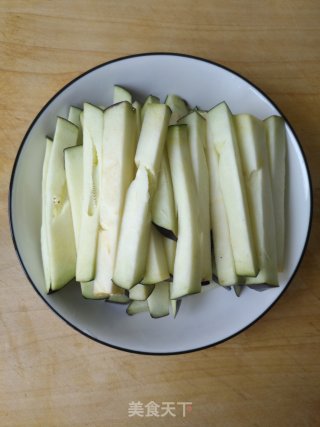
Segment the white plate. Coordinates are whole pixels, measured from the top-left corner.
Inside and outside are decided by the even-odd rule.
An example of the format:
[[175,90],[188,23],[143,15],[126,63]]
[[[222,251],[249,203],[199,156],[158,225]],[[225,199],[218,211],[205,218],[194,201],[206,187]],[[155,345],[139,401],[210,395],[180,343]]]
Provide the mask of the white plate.
[[100,105],[109,105],[112,101],[113,84],[120,84],[132,90],[134,94],[142,99],[150,93],[163,99],[169,92],[181,95],[192,105],[207,109],[225,99],[234,113],[249,112],[261,119],[273,114],[281,114],[276,106],[260,91],[244,78],[221,66],[202,59],[174,54],[147,54],[122,58],[102,65],[88,72],[71,82],[53,97],[33,121],[20,147],[13,170],[10,189],[9,211],[13,240],[21,263],[30,281],[38,293],[54,311],[70,325],[89,337],[107,345],[130,351],[154,354],[168,354],[192,351],[219,343],[242,331],[264,314],[281,295],[294,275],[303,255],[309,232],[311,217],[311,184],[305,159],[300,145],[291,127],[287,122],[288,154],[287,229],[285,270],[280,276],[280,287],[262,293],[246,288],[240,298],[222,288],[212,290],[184,299],[177,318],[151,319],[147,313],[134,316],[125,315],[126,306],[82,299],[78,284],[69,285],[61,291],[50,295],[45,295],[40,246],[41,198],[41,174],[46,135],[53,135],[57,115],[66,115],[69,105],[81,105],[85,100]]

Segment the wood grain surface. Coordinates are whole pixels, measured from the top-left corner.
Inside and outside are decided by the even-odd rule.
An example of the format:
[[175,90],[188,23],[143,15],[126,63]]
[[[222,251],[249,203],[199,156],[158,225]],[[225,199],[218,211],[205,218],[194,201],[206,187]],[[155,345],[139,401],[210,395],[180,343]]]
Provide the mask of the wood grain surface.
[[[0,426],[168,426],[320,426],[320,250],[320,205],[320,139],[320,4],[318,0],[223,1],[207,0],[64,1],[0,0],[0,172],[1,178],[0,331]],[[54,314],[38,297],[22,272],[11,242],[7,214],[7,193],[13,161],[24,134],[36,114],[52,95],[71,79],[95,65],[120,56],[151,51],[171,51],[201,56],[221,63],[243,74],[266,92],[285,113],[299,136],[310,166],[314,189],[314,217],[312,234],[302,265],[287,292],[268,314],[247,331],[222,345],[192,354],[164,357],[134,355],[100,345],[75,332]],[[192,401],[192,410],[184,417],[128,417],[129,401],[151,402],[176,401]]]

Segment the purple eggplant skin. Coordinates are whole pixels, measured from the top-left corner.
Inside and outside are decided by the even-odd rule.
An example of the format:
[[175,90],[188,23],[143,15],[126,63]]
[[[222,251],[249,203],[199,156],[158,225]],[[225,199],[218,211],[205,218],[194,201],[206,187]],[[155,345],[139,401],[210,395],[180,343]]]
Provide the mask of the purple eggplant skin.
[[162,227],[154,223],[153,223],[160,233],[165,236],[165,237],[170,239],[176,241],[178,240],[174,233],[172,231]]
[[271,285],[264,283],[263,284],[259,284],[253,285],[248,286],[249,288],[259,292],[262,292],[276,287],[275,285]]

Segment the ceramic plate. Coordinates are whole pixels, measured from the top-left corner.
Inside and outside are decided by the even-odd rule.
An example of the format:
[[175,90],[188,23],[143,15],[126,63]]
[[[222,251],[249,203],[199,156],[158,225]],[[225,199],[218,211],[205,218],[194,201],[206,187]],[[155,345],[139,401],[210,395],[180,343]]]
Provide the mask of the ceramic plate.
[[171,354],[191,351],[214,345],[232,337],[254,323],[277,301],[294,276],[303,255],[309,233],[311,214],[311,186],[307,165],[299,142],[291,126],[286,122],[288,149],[287,199],[286,203],[287,219],[285,260],[285,269],[280,275],[280,287],[262,292],[245,288],[240,298],[220,287],[200,294],[184,298],[176,320],[170,316],[160,319],[151,319],[148,313],[131,316],[126,315],[126,306],[98,301],[83,300],[78,284],[74,283],[51,295],[45,295],[40,246],[41,202],[41,177],[46,135],[53,135],[57,115],[66,116],[70,105],[80,106],[86,101],[99,105],[111,104],[114,84],[122,85],[132,91],[137,98],[142,100],[150,93],[164,99],[168,93],[175,93],[186,99],[192,105],[207,109],[225,100],[234,114],[245,112],[253,114],[261,119],[274,114],[281,115],[280,111],[270,99],[246,79],[222,66],[203,59],[183,55],[156,53],[125,57],[101,65],[85,73],[68,84],[45,105],[31,125],[20,147],[12,173],[9,202],[9,213],[13,240],[20,261],[32,285],[48,306],[71,326],[91,338],[109,346],[138,353],[159,354]]

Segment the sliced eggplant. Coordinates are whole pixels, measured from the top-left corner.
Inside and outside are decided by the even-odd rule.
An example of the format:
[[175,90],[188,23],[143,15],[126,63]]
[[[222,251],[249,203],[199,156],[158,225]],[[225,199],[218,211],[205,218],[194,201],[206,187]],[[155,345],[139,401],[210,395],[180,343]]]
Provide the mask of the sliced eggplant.
[[43,266],[45,281],[45,288],[47,293],[49,293],[51,288],[50,267],[50,258],[47,237],[46,212],[47,199],[46,194],[46,186],[48,171],[49,160],[50,158],[52,146],[53,141],[49,138],[46,138],[46,145],[45,154],[42,173],[42,213],[41,236],[41,249]]
[[286,178],[286,144],[287,146],[286,135],[285,122],[283,118],[278,116],[272,116],[264,121],[267,132],[267,144],[269,156],[271,176],[272,191],[275,219],[277,250],[278,270],[282,272],[284,265],[285,233],[285,200]]
[[163,155],[162,162],[160,168],[159,177],[156,191],[154,197],[152,201],[152,219],[153,223],[162,228],[166,230],[170,230],[175,236],[177,233],[177,215],[173,191],[172,181],[171,174],[167,152],[165,148]]
[[132,300],[140,301],[144,301],[149,297],[152,292],[154,288],[154,285],[151,285],[137,284],[129,290],[129,298]]
[[258,272],[258,265],[254,242],[252,226],[249,210],[245,184],[243,174],[241,161],[236,133],[232,115],[227,105],[223,102],[209,111],[207,119],[211,141],[215,149],[218,156],[219,174],[219,179],[228,221],[233,255],[237,274],[244,276],[256,276]]
[[147,300],[143,301],[131,301],[128,306],[126,311],[128,315],[133,315],[144,312],[148,312],[149,311],[148,304]]
[[142,125],[135,157],[135,161],[137,168],[142,167],[146,168],[150,175],[151,187],[150,189],[153,194],[157,186],[159,172],[163,156],[164,146],[166,139],[169,121],[171,113],[169,107],[163,104],[148,104],[146,107],[144,119]]
[[74,235],[77,248],[79,244],[79,242],[81,219],[83,192],[83,146],[77,146],[66,149],[64,152],[65,162],[65,169],[67,186],[71,207]]
[[158,97],[151,95],[149,95],[146,99],[142,107],[141,112],[141,123],[143,122],[147,106],[150,104],[158,104],[160,103],[160,99]]
[[67,188],[64,164],[64,150],[69,147],[76,145],[78,137],[78,127],[72,123],[62,118],[58,118],[50,155],[48,165],[48,169],[46,182],[45,199],[46,230],[50,268],[50,290],[53,291],[60,289],[65,285],[75,276],[76,256],[76,249],[70,204]]
[[178,96],[173,94],[169,94],[165,100],[165,104],[168,105],[172,112],[170,119],[170,125],[173,125],[177,123],[179,119],[183,117],[189,113],[189,108],[187,103],[185,100]]
[[201,115],[196,112],[192,112],[178,121],[179,123],[186,124],[188,127],[189,138],[188,139],[191,155],[192,167],[195,178],[198,196],[200,212],[200,229],[201,236],[200,251],[201,273],[201,279],[205,281],[207,280],[211,281],[212,275],[211,237],[210,234],[211,227],[210,220],[210,202],[209,179],[209,173],[205,154],[206,142],[206,121]]
[[259,272],[256,277],[248,277],[245,282],[247,284],[253,284],[268,283],[274,285],[278,285],[277,269],[277,251],[276,238],[275,219],[273,205],[269,161],[266,145],[266,134],[263,122],[252,116],[247,114],[240,114],[235,117],[239,146],[247,192],[250,213],[252,221],[254,237],[258,256]]
[[96,259],[100,209],[100,197],[101,175],[101,156],[103,128],[103,111],[91,104],[85,103],[83,114],[83,199],[81,217],[81,223],[78,247],[76,270],[76,280],[86,282],[93,280],[95,276],[96,266]]
[[94,293],[94,281],[89,281],[91,282],[81,282],[80,286],[82,295],[85,299],[100,300],[105,299],[101,296],[96,296]]
[[151,224],[150,199],[148,173],[146,169],[142,167],[138,169],[136,177],[129,187],[127,192],[121,226],[113,278],[113,282],[117,285],[125,289],[129,289],[140,282],[145,275],[149,244],[151,229]]
[[173,184],[174,194],[177,206],[178,220],[178,238],[175,259],[173,277],[173,282],[171,288],[171,299],[176,299],[189,294],[201,292],[200,240],[199,203],[195,180],[192,170],[192,164],[188,141],[188,130],[186,125],[175,125],[169,127],[167,143],[168,145],[168,152]]
[[222,194],[219,176],[219,164],[218,155],[215,148],[209,121],[207,123],[207,158],[210,182],[210,206],[213,247],[212,269],[220,284],[224,286],[233,285],[238,283],[238,277],[236,271],[231,242],[230,232],[228,222],[225,206]]
[[119,103],[125,101],[132,103],[132,96],[130,92],[121,86],[115,85],[114,88],[113,100],[113,104]]
[[165,280],[169,279],[170,275],[168,267],[168,264],[163,241],[163,237],[156,228],[152,225],[149,243],[148,253],[145,273],[141,284],[149,285],[161,282]]
[[175,258],[177,242],[171,239],[169,239],[165,237],[163,237],[163,242],[166,255],[167,259],[168,267],[170,275],[173,275]]
[[142,122],[141,117],[141,105],[138,101],[134,101],[132,105],[135,110],[136,120],[136,128],[138,137],[139,137],[141,129]]
[[136,149],[136,133],[135,112],[131,104],[125,101],[114,105],[108,108],[104,113],[104,127],[102,147],[102,163],[101,182],[100,205],[100,228],[98,236],[98,245],[96,271],[94,283],[94,293],[98,296],[107,296],[123,292],[114,285],[112,281],[115,260],[125,199],[128,188],[134,177],[135,171],[134,157]]
[[155,285],[155,287],[153,291],[147,300],[149,310],[152,318],[158,318],[163,317],[169,315],[170,297],[170,291],[169,293],[170,286],[170,282],[163,282]]

